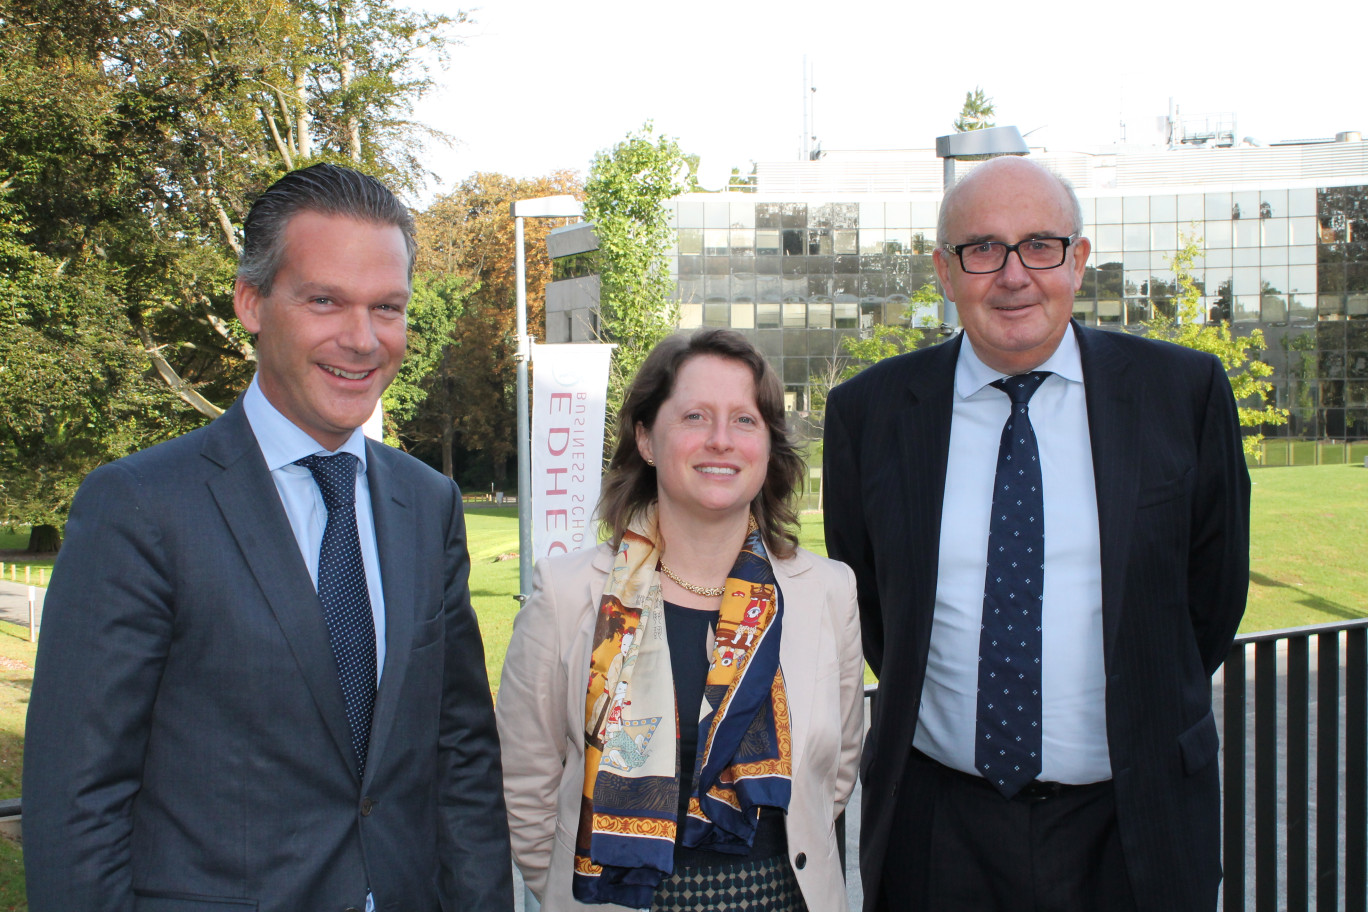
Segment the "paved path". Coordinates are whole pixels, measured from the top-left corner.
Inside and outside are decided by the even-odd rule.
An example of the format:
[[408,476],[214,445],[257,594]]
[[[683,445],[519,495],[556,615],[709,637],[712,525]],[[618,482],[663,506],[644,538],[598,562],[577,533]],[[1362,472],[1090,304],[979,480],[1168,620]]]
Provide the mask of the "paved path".
[[[6,579],[0,581],[0,619],[27,627],[29,622],[28,603],[29,587],[21,582],[13,582]],[[35,586],[35,622],[40,623],[42,604],[46,589]]]

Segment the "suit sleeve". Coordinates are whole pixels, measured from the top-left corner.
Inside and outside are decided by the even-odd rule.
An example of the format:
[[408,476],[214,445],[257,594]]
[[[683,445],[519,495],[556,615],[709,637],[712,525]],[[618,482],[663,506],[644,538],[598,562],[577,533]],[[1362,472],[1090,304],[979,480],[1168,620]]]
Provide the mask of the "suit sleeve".
[[848,565],[854,573],[858,592],[858,604],[865,659],[878,677],[881,673],[883,652],[883,621],[871,546],[864,514],[858,458],[845,404],[849,386],[832,391],[825,418],[822,479],[825,540],[829,556]]
[[839,643],[840,670],[839,675],[842,712],[841,752],[837,771],[835,797],[835,814],[840,815],[853,791],[858,771],[864,727],[864,687],[863,680],[864,662],[861,645],[860,623],[856,597],[856,582],[853,574],[848,568],[842,567],[843,586],[841,597],[837,598],[836,626]]
[[460,494],[452,483],[452,509],[445,545],[446,572],[444,681],[438,749],[440,778],[438,799],[439,821],[440,893],[443,912],[505,912],[513,907],[512,869],[502,791],[500,751],[479,626],[470,601],[468,583],[470,566]]
[[1207,674],[1213,674],[1226,657],[1244,611],[1248,592],[1250,483],[1231,386],[1218,360],[1212,357],[1205,411],[1201,432],[1197,482],[1194,504],[1188,586],[1188,602],[1194,634]]
[[545,898],[558,811],[558,797],[567,756],[564,732],[568,681],[562,662],[554,589],[545,583],[542,561],[534,569],[532,592],[527,603],[518,613],[502,673],[496,713],[503,742],[518,747],[505,760],[505,792],[514,857],[527,885],[539,899]]
[[152,713],[173,632],[173,594],[160,531],[141,494],[141,484],[125,467],[110,464],[89,475],[74,500],[66,528],[66,537],[46,599],[27,722],[23,781],[25,861],[29,908],[35,912],[111,912],[133,909],[131,857],[132,805],[141,786]]

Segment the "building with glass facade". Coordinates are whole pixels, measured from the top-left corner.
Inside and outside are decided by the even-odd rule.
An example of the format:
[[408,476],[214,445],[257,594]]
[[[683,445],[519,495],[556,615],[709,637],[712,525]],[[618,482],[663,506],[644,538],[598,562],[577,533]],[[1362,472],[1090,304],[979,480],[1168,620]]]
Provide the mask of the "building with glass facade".
[[[1275,403],[1291,412],[1287,426],[1266,429],[1274,439],[1368,441],[1368,145],[1349,133],[1336,140],[1235,148],[1112,150],[1096,154],[1033,153],[1032,157],[1071,180],[1078,192],[1093,250],[1074,314],[1081,322],[1126,332],[1171,302],[1175,284],[1169,261],[1188,237],[1201,248],[1194,269],[1207,318],[1230,320],[1238,333],[1261,328],[1268,346],[1263,358],[1275,367]],[[677,240],[672,260],[683,327],[730,326],[751,336],[780,372],[791,410],[803,413],[810,401],[812,378],[824,376],[842,355],[841,338],[867,332],[876,324],[908,320],[911,296],[935,279],[932,257],[943,165],[929,151],[917,154],[833,155],[820,161],[759,164],[756,193],[687,194],[669,203]],[[910,318],[938,324],[943,335],[953,331],[954,313],[925,307]],[[1361,458],[1345,447],[1340,458]]]

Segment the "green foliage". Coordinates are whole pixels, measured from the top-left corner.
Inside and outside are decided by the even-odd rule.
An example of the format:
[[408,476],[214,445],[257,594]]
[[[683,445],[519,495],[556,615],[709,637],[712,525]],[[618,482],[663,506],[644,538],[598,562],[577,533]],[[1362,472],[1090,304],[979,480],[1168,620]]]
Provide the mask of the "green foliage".
[[[872,364],[918,348],[926,338],[926,330],[934,324],[934,319],[926,315],[928,307],[933,314],[943,298],[935,284],[927,281],[912,295],[902,317],[905,322],[875,325],[869,336],[863,338],[845,337],[840,341],[844,355],[828,362],[827,369],[823,374],[810,377],[810,410],[819,415],[824,413],[828,392],[837,384],[853,377]],[[920,326],[913,324],[921,312]]]
[[693,173],[676,139],[655,133],[650,122],[612,148],[595,156],[585,188],[585,216],[594,224],[599,243],[601,332],[604,341],[617,343],[610,369],[609,414],[616,413],[629,382],[652,347],[677,327],[678,319],[665,254],[672,240],[663,203],[688,189]]
[[991,128],[995,125],[992,119],[995,113],[994,104],[981,87],[976,86],[974,90],[966,93],[965,100],[961,110],[953,125],[954,131],[958,133]]
[[[1175,278],[1173,298],[1167,307],[1155,307],[1152,318],[1144,323],[1147,335],[1218,356],[1228,374],[1238,407],[1240,424],[1246,428],[1259,428],[1264,425],[1281,425],[1287,422],[1288,412],[1267,403],[1273,384],[1267,379],[1274,369],[1256,356],[1265,349],[1262,331],[1255,328],[1248,336],[1235,336],[1228,322],[1218,320],[1206,322],[1202,320],[1201,291],[1193,276],[1193,263],[1201,254],[1200,237],[1185,233],[1180,239],[1180,248],[1169,261]],[[1244,434],[1243,442],[1246,455],[1256,455],[1263,439],[1262,432]]]
[[458,320],[462,316],[469,293],[467,280],[454,275],[431,274],[414,276],[413,293],[407,309],[407,345],[405,357],[398,374],[383,395],[386,442],[394,446],[400,445],[396,429],[398,425],[411,419],[427,396],[427,391],[421,384],[438,365]]

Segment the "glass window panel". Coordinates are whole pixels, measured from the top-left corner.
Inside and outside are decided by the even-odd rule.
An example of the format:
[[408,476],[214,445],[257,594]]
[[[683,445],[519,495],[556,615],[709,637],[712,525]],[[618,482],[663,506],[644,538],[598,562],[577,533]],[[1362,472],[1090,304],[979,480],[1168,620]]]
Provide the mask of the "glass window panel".
[[[807,357],[790,357],[783,358],[783,380],[785,384],[800,385],[805,384],[808,378],[807,371]],[[794,403],[792,407],[796,409],[802,397],[798,390],[794,390]]]
[[806,316],[807,304],[800,302],[783,304],[783,325],[786,329],[806,327]]
[[813,301],[808,304],[808,328],[832,328],[833,306],[831,302],[821,302]]
[[731,292],[730,296],[733,301],[745,301],[754,300],[756,293],[756,274],[749,272],[734,271],[731,276]]
[[860,202],[859,207],[860,229],[879,228],[884,227],[884,202]]
[[833,313],[835,326],[839,329],[858,328],[859,308],[856,302],[838,302],[834,304]]
[[809,205],[808,212],[808,225],[809,229],[818,228],[828,229],[833,227],[833,204],[827,203]]
[[1096,200],[1097,215],[1096,220],[1099,225],[1120,224],[1123,220],[1123,204],[1121,198],[1111,197],[1101,197]]
[[1287,190],[1264,190],[1259,192],[1261,217],[1283,217],[1287,215],[1288,194]]
[[1177,220],[1184,223],[1201,222],[1205,219],[1204,200],[1202,194],[1182,194],[1177,197],[1177,205],[1178,211]]
[[728,254],[729,232],[726,228],[706,228],[703,233],[704,237],[704,254],[711,256],[724,256]]
[[781,299],[785,302],[789,303],[806,300],[808,278],[804,276],[784,276],[781,282]]
[[1150,196],[1150,220],[1157,222],[1171,222],[1178,220],[1176,197],[1171,195]]
[[859,257],[852,253],[845,255],[839,255],[835,257],[834,269],[834,273],[839,274],[857,274],[859,271]]
[[704,202],[704,227],[717,229],[730,227],[730,202],[726,199],[721,200],[710,200]]
[[707,301],[704,305],[703,325],[711,327],[726,327],[729,321],[731,305],[726,302]]
[[913,225],[911,217],[911,207],[909,203],[903,202],[887,202],[885,206],[885,227],[892,228],[910,229]]
[[806,274],[812,276],[828,276],[834,272],[835,260],[834,256],[809,256],[806,260]]
[[755,270],[757,274],[766,275],[780,275],[783,271],[784,258],[780,256],[757,256],[755,259]]
[[1148,251],[1150,246],[1149,229],[1147,224],[1126,224],[1123,229],[1123,251]]
[[730,297],[730,277],[726,275],[710,275],[706,277],[705,292],[705,302],[727,301]]
[[1289,227],[1287,218],[1270,218],[1260,219],[1262,235],[1261,243],[1266,247],[1275,246],[1286,246],[1288,242]]
[[682,303],[701,302],[703,295],[703,278],[679,278],[676,283],[676,299]]
[[1285,266],[1271,266],[1264,264],[1261,268],[1260,278],[1263,290],[1272,293],[1285,293],[1289,286],[1289,269]]
[[1312,293],[1316,292],[1316,271],[1313,265],[1293,265],[1288,268],[1287,290],[1293,292]]
[[716,276],[726,276],[730,274],[730,258],[727,256],[704,256],[704,272],[709,275]]
[[808,223],[808,207],[806,203],[781,203],[781,227],[786,228],[806,228]]
[[1134,270],[1127,268],[1124,274],[1124,293],[1126,297],[1134,297],[1148,294],[1148,284],[1149,274],[1147,269]]
[[908,227],[934,231],[938,218],[938,202],[911,202],[910,207],[910,221]]
[[1082,215],[1085,226],[1096,225],[1096,202],[1094,198],[1080,198],[1078,202]]
[[1232,247],[1232,222],[1226,218],[1222,220],[1209,220],[1204,224],[1205,238],[1205,245],[1208,250]]
[[1360,293],[1347,294],[1345,300],[1345,310],[1346,316],[1350,319],[1357,319],[1368,317],[1368,294]]
[[832,221],[831,228],[836,229],[856,229],[859,224],[859,213],[858,204],[852,202],[832,203]]
[[730,229],[729,234],[730,253],[734,256],[741,256],[754,255],[755,231],[748,229]]
[[1232,213],[1232,200],[1230,192],[1222,193],[1207,193],[1204,197],[1204,220],[1209,223],[1230,220]]
[[1259,320],[1261,300],[1258,294],[1236,294],[1235,299],[1235,306],[1232,318],[1234,322],[1253,322]]
[[779,328],[781,324],[781,304],[762,301],[756,305],[756,324],[758,328]]
[[702,202],[680,200],[679,205],[678,224],[679,228],[704,228],[704,208]]
[[1313,217],[1317,215],[1316,198],[1316,191],[1312,188],[1300,188],[1287,191],[1288,198],[1287,205],[1287,214],[1293,218],[1302,217]]
[[862,226],[859,232],[859,253],[871,255],[884,253],[885,233],[881,227],[871,228]]
[[1287,321],[1287,305],[1285,296],[1266,292],[1261,297],[1261,319],[1266,322],[1275,323],[1283,323]]
[[1095,304],[1091,297],[1085,298],[1080,297],[1075,299],[1073,306],[1073,317],[1079,321],[1086,324],[1092,324],[1096,323]]
[[729,226],[733,228],[756,228],[756,204],[749,202],[730,202],[730,219]]
[[855,300],[859,293],[859,274],[837,274],[832,278],[831,293],[835,296],[845,296]]
[[[1232,270],[1232,293],[1236,295],[1256,295],[1260,292],[1259,281],[1259,269],[1255,267],[1237,267]],[[1257,303],[1255,309],[1257,313]]]
[[755,251],[757,255],[775,255],[781,253],[782,248],[780,231],[771,229],[757,229],[755,233]]
[[1096,230],[1095,247],[1100,252],[1115,252],[1122,250],[1123,233],[1120,225],[1099,225]]
[[1237,211],[1241,219],[1251,219],[1259,217],[1260,212],[1259,205],[1259,191],[1239,191],[1232,193],[1232,219]]
[[885,233],[885,252],[889,254],[905,254],[911,250],[912,232],[910,228],[886,228]]
[[882,298],[885,293],[885,276],[880,273],[865,273],[860,276],[859,296],[866,299],[871,298]]
[[[797,355],[806,355],[808,351],[808,343],[809,335],[803,326],[797,329],[790,329],[786,328],[783,334],[784,340],[784,351],[786,356]],[[804,305],[804,314],[806,309]]]
[[755,208],[755,220],[757,228],[768,228],[777,229],[781,227],[781,203],[756,203]]
[[1238,267],[1245,266],[1258,266],[1260,263],[1260,250],[1256,247],[1250,247],[1246,248],[1238,248],[1233,251],[1233,264]]
[[1288,295],[1289,320],[1295,322],[1314,321],[1316,317],[1315,294],[1293,294]]
[[699,255],[703,253],[703,230],[694,228],[680,228],[677,233],[679,253],[683,255]]
[[799,256],[805,252],[806,231],[802,229],[786,228],[781,231],[781,238],[784,256]]
[[1146,196],[1129,196],[1123,198],[1123,221],[1128,224],[1140,222],[1146,222],[1150,220],[1150,198]]
[[765,302],[779,302],[781,294],[781,281],[778,276],[768,275],[758,275],[756,281],[756,299]]
[[1288,261],[1290,265],[1314,265],[1317,261],[1316,252],[1316,248],[1312,246],[1296,246],[1288,248]]
[[1152,250],[1161,251],[1173,251],[1177,249],[1178,243],[1177,223],[1170,222],[1156,223],[1150,225],[1150,246]]
[[834,254],[858,254],[858,245],[859,231],[852,229],[835,229],[832,233],[832,243]]
[[1285,246],[1278,246],[1274,247],[1265,247],[1261,249],[1260,256],[1260,260],[1263,265],[1283,266],[1287,265],[1289,248]]
[[741,302],[731,304],[731,326],[735,328],[755,328],[755,305],[749,302]]
[[700,303],[682,303],[680,306],[680,327],[684,329],[693,329],[702,326],[703,314],[703,305]]
[[1128,270],[1137,270],[1146,271],[1150,270],[1152,257],[1146,250],[1139,252],[1128,252],[1123,255],[1124,266]]
[[1098,300],[1097,305],[1097,320],[1099,324],[1117,324],[1121,323],[1122,305],[1122,300],[1116,299],[1114,300]]
[[1288,220],[1288,245],[1315,245],[1318,240],[1318,228],[1317,219],[1313,217],[1297,217]]
[[806,290],[806,297],[810,298],[814,296],[827,296],[831,294],[831,284],[832,280],[830,276],[822,275],[824,276],[809,276],[807,281]]
[[1242,218],[1233,221],[1234,235],[1234,246],[1238,248],[1243,247],[1256,247],[1260,246],[1261,221],[1256,218]]
[[1229,249],[1208,249],[1204,255],[1205,263],[1207,267],[1211,267],[1226,268],[1231,266],[1233,261],[1232,251]]
[[808,229],[808,255],[830,255],[834,252],[831,230],[826,228]]

